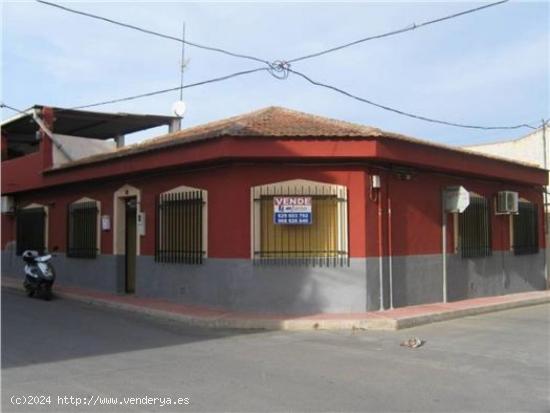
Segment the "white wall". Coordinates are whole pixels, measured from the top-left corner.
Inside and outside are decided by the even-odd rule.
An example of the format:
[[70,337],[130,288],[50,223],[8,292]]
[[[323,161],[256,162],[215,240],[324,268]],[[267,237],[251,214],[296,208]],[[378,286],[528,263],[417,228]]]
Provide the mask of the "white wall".
[[546,126],[546,148],[544,148],[543,140],[543,132],[541,128],[528,135],[514,140],[491,143],[463,147],[466,149],[503,157],[518,161],[532,163],[544,169],[544,149],[546,150],[546,158],[548,163],[547,167],[550,166],[550,146],[548,142],[550,139],[550,127]]
[[[61,144],[64,151],[70,156],[72,160],[76,160],[102,153],[113,152],[116,148],[116,143],[112,140],[105,140],[85,138],[58,134],[54,134],[54,138]],[[69,161],[70,160],[53,144],[53,162],[54,166],[58,166]]]

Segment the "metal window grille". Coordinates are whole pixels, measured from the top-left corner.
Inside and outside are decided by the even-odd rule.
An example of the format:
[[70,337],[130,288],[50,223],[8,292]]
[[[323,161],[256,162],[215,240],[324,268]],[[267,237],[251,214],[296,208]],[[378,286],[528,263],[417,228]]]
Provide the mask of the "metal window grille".
[[[255,227],[253,231],[259,238],[259,242],[255,242],[254,263],[260,265],[345,266],[349,266],[347,215],[347,197],[345,191],[336,193],[327,186],[301,187],[294,186],[270,188],[266,186],[254,190],[254,213],[260,215],[258,219],[254,219],[255,225],[259,225],[259,232]],[[274,223],[274,215],[273,199],[277,196],[301,196],[312,197],[312,224],[290,225]]]
[[44,208],[31,208],[18,210],[16,217],[16,254],[20,255],[27,250],[35,250],[42,254],[45,250],[45,218],[46,216]]
[[518,209],[518,214],[513,216],[513,237],[514,241],[513,246],[514,254],[516,255],[533,254],[538,253],[539,248],[538,237],[538,205],[527,202],[519,202]]
[[157,199],[157,221],[155,261],[165,263],[175,263],[202,264],[205,253],[203,246],[203,208],[205,204],[203,195],[203,191],[193,191],[161,194]]
[[470,204],[463,213],[459,214],[459,234],[460,242],[459,244],[462,258],[468,258],[484,257],[492,255],[491,238],[491,229],[488,202],[486,198],[476,196],[472,196],[470,200]]
[[98,218],[99,210],[95,201],[90,201],[69,205],[68,212],[68,223],[67,228],[68,234],[67,239],[68,243],[67,248],[67,256],[75,258],[96,258],[98,253],[97,243],[98,231]]

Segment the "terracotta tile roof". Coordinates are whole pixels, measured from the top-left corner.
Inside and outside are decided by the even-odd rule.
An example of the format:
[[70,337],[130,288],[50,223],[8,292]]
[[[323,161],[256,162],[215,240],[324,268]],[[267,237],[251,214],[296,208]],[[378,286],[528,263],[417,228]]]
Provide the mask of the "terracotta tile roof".
[[506,159],[486,155],[482,155],[476,152],[384,131],[373,127],[328,118],[280,107],[272,106],[263,109],[181,130],[117,149],[116,151],[92,156],[60,165],[55,170],[136,154],[152,150],[184,144],[196,141],[228,136],[242,137],[315,138],[387,138],[407,141],[424,145],[437,147],[478,156],[502,160]]
[[187,129],[155,140],[190,138],[202,138],[224,136],[286,137],[368,137],[381,134],[378,129],[323,117],[280,107],[269,107],[264,109]]

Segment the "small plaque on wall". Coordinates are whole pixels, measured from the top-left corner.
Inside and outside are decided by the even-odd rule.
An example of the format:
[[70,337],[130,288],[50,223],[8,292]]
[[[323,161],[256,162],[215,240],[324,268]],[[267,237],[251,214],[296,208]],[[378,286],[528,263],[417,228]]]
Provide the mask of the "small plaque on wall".
[[110,216],[108,215],[102,215],[101,220],[101,229],[104,231],[109,231],[111,228],[111,223]]
[[140,212],[138,213],[137,214],[137,225],[138,233],[140,236],[144,236],[145,234],[146,222],[145,218],[145,214],[144,212]]

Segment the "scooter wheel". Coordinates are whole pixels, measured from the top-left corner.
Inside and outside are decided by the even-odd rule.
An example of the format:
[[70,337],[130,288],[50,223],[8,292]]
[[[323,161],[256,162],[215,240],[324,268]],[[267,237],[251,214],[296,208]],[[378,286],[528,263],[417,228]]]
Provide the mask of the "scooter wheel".
[[35,291],[31,289],[27,289],[26,291],[26,295],[29,297],[33,297],[35,292]]

